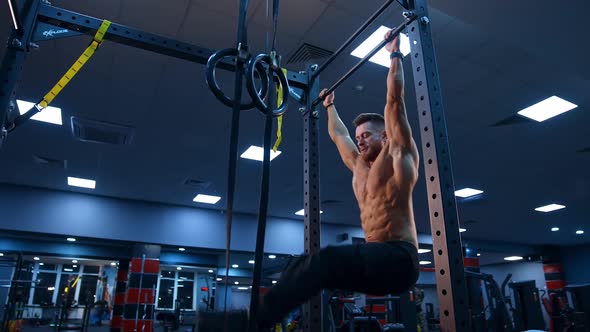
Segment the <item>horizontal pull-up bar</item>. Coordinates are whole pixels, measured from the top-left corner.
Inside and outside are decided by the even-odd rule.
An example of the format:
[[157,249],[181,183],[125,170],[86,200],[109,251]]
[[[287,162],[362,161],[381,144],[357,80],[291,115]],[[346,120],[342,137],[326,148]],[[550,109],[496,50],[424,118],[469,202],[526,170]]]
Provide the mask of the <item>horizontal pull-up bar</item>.
[[[417,17],[416,15],[412,15],[403,23],[395,29],[389,38],[385,39],[371,51],[352,68],[345,74],[333,85],[328,89],[324,95],[325,96],[330,94],[338,87],[348,78],[353,74],[382,48],[388,43],[397,37],[408,25],[414,21]],[[315,106],[321,102],[324,98],[319,97],[315,99],[312,105]]]
[[312,80],[316,78],[328,65],[334,61],[336,57],[354,41],[374,20],[394,1],[392,0],[388,0],[368,19],[344,42],[340,48],[331,55],[329,59],[324,62],[314,73],[312,77]]

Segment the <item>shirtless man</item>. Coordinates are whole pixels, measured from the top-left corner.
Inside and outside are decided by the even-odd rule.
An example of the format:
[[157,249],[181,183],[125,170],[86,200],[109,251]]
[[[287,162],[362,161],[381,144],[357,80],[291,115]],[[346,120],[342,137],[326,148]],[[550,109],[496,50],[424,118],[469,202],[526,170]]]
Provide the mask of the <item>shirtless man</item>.
[[[355,120],[357,146],[352,140],[334,105],[334,94],[327,95],[322,91],[323,103],[328,115],[328,132],[336,146],[344,163],[353,173],[352,185],[361,213],[361,222],[367,243],[357,245],[329,246],[312,255],[303,255],[294,260],[282,274],[281,279],[262,299],[259,320],[261,326],[267,326],[279,320],[294,308],[318,293],[321,289],[328,288],[360,292],[375,295],[398,294],[411,288],[417,280],[419,273],[417,246],[417,236],[413,213],[412,194],[418,175],[419,156],[407,118],[404,100],[404,78],[401,60],[403,56],[399,51],[399,38],[395,39],[384,47],[391,53],[391,62],[387,80],[387,94],[384,116],[373,113],[360,114]],[[384,38],[389,38],[389,31]]]

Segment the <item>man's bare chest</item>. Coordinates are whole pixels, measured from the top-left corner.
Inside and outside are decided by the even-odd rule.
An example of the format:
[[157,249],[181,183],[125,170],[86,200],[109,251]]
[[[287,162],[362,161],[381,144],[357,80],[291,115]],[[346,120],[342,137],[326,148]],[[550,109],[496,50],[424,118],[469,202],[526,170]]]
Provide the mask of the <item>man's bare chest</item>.
[[376,197],[390,194],[392,190],[394,171],[392,158],[388,156],[383,157],[379,156],[372,165],[365,163],[357,165],[354,170],[353,175],[353,189],[359,203],[361,203],[367,200]]

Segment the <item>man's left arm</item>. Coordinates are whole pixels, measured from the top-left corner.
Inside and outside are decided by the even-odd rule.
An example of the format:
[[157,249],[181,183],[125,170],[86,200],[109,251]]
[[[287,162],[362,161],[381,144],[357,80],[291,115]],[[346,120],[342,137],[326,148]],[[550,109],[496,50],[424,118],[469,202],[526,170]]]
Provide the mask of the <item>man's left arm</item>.
[[[399,37],[386,45],[387,50],[392,54],[397,55],[392,57],[387,79],[387,91],[386,104],[384,112],[386,134],[389,141],[390,150],[400,148],[404,151],[408,151],[414,147],[411,128],[408,121],[404,99],[404,76],[401,55],[399,52]],[[386,33],[387,38],[391,32]]]

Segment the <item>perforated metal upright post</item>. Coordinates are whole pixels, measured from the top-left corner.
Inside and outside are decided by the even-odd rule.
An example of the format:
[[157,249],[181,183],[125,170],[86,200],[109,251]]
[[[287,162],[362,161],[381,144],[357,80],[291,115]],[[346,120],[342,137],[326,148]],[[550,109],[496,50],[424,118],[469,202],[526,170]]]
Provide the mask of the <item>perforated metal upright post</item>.
[[22,2],[22,6],[18,10],[21,16],[20,19],[21,25],[18,30],[13,29],[7,43],[6,50],[0,69],[0,145],[2,144],[3,138],[3,130],[5,127],[5,123],[8,112],[16,107],[14,103],[16,99],[16,91],[22,72],[22,68],[29,51],[31,36],[36,19],[39,0],[28,0]]
[[[320,219],[319,154],[319,124],[318,113],[312,105],[313,100],[319,95],[319,79],[315,78],[312,82],[308,83],[306,103],[304,114],[304,149],[303,153],[304,159],[304,246],[305,254],[310,254],[319,252],[320,248]],[[322,331],[322,309],[321,296],[317,295],[304,305],[304,318],[303,323],[304,331]],[[314,70],[318,67],[314,65],[307,69],[307,77],[311,78]]]
[[447,131],[435,53],[431,34],[426,0],[415,0],[415,13],[419,17],[408,28],[412,51],[410,55],[413,69],[422,144],[422,156],[427,186],[430,220],[433,242],[435,268],[440,314],[441,330],[447,332],[470,331],[467,291],[465,280],[462,247],[459,232],[458,215],[456,205]]

